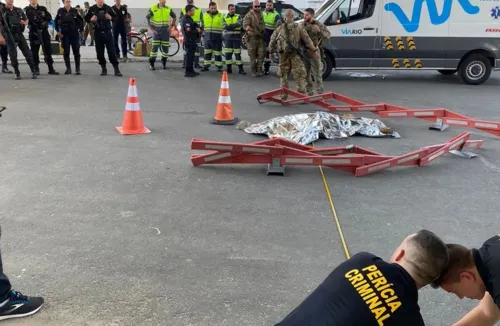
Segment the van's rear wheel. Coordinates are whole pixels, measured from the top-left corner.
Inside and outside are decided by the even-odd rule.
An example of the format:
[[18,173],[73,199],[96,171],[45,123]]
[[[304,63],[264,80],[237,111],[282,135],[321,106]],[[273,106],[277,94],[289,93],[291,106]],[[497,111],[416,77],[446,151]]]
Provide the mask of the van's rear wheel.
[[454,70],[439,70],[437,71],[443,75],[452,75],[456,73],[457,71],[457,69],[452,69]]
[[489,60],[486,56],[478,53],[473,53],[468,56],[464,59],[460,65],[459,70],[459,76],[462,81],[463,82],[470,85],[479,85],[487,81],[491,74],[492,70],[492,66]]
[[329,53],[325,53],[325,55],[322,59],[322,76],[323,80],[324,80],[329,77],[332,72],[333,68],[333,61]]

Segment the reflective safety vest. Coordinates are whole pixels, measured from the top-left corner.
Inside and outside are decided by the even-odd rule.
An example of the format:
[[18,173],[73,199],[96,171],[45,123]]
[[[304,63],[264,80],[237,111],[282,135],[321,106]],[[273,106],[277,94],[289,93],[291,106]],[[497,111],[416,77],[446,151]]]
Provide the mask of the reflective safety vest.
[[207,13],[206,12],[203,16],[203,26],[205,33],[222,34],[223,30],[223,20],[224,18],[222,13],[218,13],[212,16],[211,14]]
[[[239,14],[234,14],[233,16],[229,16],[229,14],[227,14],[224,18],[226,25],[230,25],[238,23],[240,17]],[[227,30],[225,31],[225,35],[235,34],[237,35],[241,34],[241,27],[239,27],[232,30]]]
[[168,26],[168,24],[171,18],[171,8],[167,6],[161,7],[160,7],[156,4],[150,7],[152,14],[154,15],[150,18],[150,23],[155,27],[161,27]]
[[264,21],[265,27],[266,29],[275,30],[277,27],[276,18],[279,14],[274,10],[272,12],[264,11],[263,14]]
[[[202,13],[201,9],[197,8],[195,8],[195,12],[193,16],[191,17],[193,20],[195,22],[199,24],[201,23],[201,13]],[[181,13],[183,16],[186,15],[185,6],[183,9],[182,7]]]

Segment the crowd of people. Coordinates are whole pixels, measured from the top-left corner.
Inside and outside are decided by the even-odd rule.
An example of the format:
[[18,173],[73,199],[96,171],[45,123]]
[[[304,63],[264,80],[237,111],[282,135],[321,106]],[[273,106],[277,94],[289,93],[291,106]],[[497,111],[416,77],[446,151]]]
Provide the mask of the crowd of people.
[[[268,1],[263,12],[259,1],[255,1],[250,11],[243,17],[236,13],[234,4],[228,5],[228,14],[219,13],[216,2],[209,2],[208,13],[193,5],[193,0],[187,0],[188,5],[181,10],[181,31],[184,37],[184,56],[183,65],[186,77],[195,77],[200,74],[195,69],[208,72],[212,64],[220,71],[232,72],[233,63],[237,65],[239,74],[246,75],[241,56],[243,35],[246,34],[251,73],[254,78],[269,74],[273,54],[278,53],[279,58],[278,71],[281,87],[288,87],[288,76],[292,73],[297,83],[297,91],[310,94],[323,92],[321,61],[323,55],[322,44],[331,37],[328,30],[324,25],[314,19],[314,9],[306,9],[304,20],[301,24],[295,23],[293,12],[289,11],[282,17],[274,8],[273,0]],[[64,74],[73,74],[69,53],[73,53],[75,75],[81,75],[81,63],[80,46],[85,45],[86,37],[91,36],[91,46],[95,45],[98,62],[102,69],[101,76],[107,75],[105,49],[116,76],[122,76],[119,67],[120,56],[125,62],[130,45],[128,34],[132,18],[127,9],[127,5],[122,5],[120,0],[115,0],[114,6],[109,6],[102,0],[96,0],[96,4],[91,6],[85,1],[84,8],[72,7],[70,0],[62,0],[64,6],[58,10],[54,18],[54,27],[63,49],[63,56],[66,68]],[[16,79],[21,78],[17,56],[17,47],[21,51],[31,70],[33,80],[40,74],[40,47],[50,75],[59,75],[54,68],[51,38],[47,28],[53,18],[44,6],[38,5],[38,0],[30,0],[30,5],[23,9],[14,7],[13,0],[6,0],[6,5],[0,4],[0,11],[2,15],[0,22],[0,52],[2,60],[2,73],[12,73],[7,65],[9,57]],[[148,11],[146,17],[149,27],[153,34],[149,63],[151,70],[156,70],[155,63],[160,54],[163,69],[167,68],[170,35],[177,18],[172,8],[166,5],[166,0],[160,0],[157,4],[152,5]],[[23,35],[26,25],[29,30],[29,47]],[[199,61],[202,43],[204,51],[203,63]]]

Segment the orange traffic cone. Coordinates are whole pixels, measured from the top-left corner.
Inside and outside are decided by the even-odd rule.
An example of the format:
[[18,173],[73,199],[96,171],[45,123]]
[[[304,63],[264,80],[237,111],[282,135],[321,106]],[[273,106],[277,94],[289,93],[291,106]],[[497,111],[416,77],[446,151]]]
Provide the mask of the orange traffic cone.
[[139,100],[135,78],[130,78],[125,110],[122,125],[121,127],[116,127],[118,132],[123,135],[132,135],[150,133],[151,131],[144,126]]
[[228,75],[226,71],[224,71],[222,77],[221,86],[214,119],[212,119],[210,123],[214,124],[225,125],[233,125],[237,123],[239,119],[233,116],[233,108],[230,95],[229,88]]

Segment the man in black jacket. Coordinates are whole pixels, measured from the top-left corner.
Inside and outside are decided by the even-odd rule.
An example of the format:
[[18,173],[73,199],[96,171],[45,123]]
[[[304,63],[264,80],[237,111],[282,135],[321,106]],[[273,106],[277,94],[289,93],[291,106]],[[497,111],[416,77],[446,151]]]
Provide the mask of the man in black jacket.
[[24,9],[28,20],[29,34],[30,46],[33,57],[36,73],[40,75],[39,65],[40,61],[39,54],[41,45],[42,47],[45,61],[48,67],[48,73],[51,75],[60,75],[54,69],[53,64],[54,62],[52,56],[51,39],[48,30],[48,25],[52,19],[51,15],[48,11],[46,7],[38,5],[38,0],[30,0],[30,6],[28,6]]
[[104,50],[106,49],[108,54],[108,58],[114,68],[114,72],[115,76],[122,76],[122,75],[119,69],[119,62],[118,62],[113,41],[112,28],[111,20],[116,19],[116,14],[112,8],[104,3],[104,0],[96,0],[96,4],[90,7],[85,17],[86,22],[94,24],[94,35],[97,58],[102,69],[101,76],[107,76],[106,60],[104,54]]
[[37,75],[34,66],[33,57],[23,34],[25,27],[28,23],[27,17],[21,8],[14,7],[13,0],[6,0],[6,5],[1,11],[0,28],[7,47],[12,66],[14,69],[16,75],[16,79],[21,79],[17,57],[17,48],[18,46],[30,67],[32,74],[32,79],[36,79]]
[[192,5],[186,5],[185,8],[185,14],[182,19],[181,24],[182,32],[184,36],[184,44],[186,52],[185,73],[185,77],[195,77],[200,74],[194,71],[194,62],[195,52],[197,48],[197,43],[199,36],[201,32],[201,28],[192,18],[195,13],[195,7]]
[[127,59],[127,30],[126,25],[129,20],[129,16],[126,5],[121,5],[121,0],[115,0],[115,4],[112,8],[116,15],[116,19],[113,22],[113,31],[114,43],[116,55],[119,60],[120,56],[120,49],[118,41],[119,36],[121,39],[121,48],[124,61],[128,60]]
[[[8,52],[7,45],[1,43],[6,43],[5,39],[2,35],[2,31],[0,31],[0,37],[4,39],[3,40],[0,44],[0,55],[2,67],[1,68],[2,73],[11,73],[13,72],[8,69],[7,63],[8,65]],[[0,19],[5,7],[5,6],[6,5],[1,2],[0,3]],[[0,27],[2,23],[0,21]]]
[[57,12],[55,20],[55,28],[58,33],[58,36],[61,41],[63,49],[63,55],[66,67],[65,75],[68,75],[72,73],[70,59],[70,50],[72,50],[74,54],[76,75],[80,75],[80,32],[83,28],[83,21],[76,8],[71,7],[71,0],[64,0],[64,7],[59,9]]

